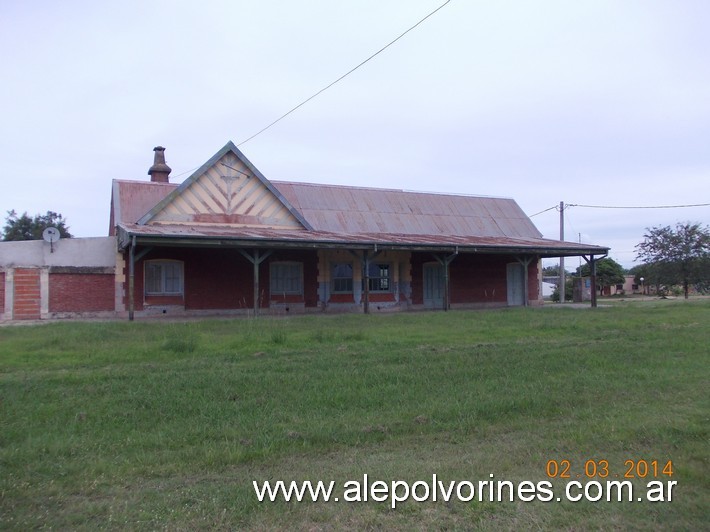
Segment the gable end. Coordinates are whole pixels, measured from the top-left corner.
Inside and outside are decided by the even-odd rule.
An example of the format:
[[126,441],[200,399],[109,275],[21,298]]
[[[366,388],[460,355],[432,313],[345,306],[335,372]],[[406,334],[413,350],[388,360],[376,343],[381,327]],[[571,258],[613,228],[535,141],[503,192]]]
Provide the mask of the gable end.
[[254,227],[266,227],[284,229],[312,229],[309,223],[245,156],[230,142],[138,221],[138,225],[159,224],[213,224]]

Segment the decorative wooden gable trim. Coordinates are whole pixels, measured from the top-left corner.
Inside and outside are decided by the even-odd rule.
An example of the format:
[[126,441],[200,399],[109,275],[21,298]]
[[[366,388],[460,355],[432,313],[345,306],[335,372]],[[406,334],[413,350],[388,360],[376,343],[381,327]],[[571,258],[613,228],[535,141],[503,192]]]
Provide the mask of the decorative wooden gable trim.
[[229,142],[216,154],[169,195],[138,221],[139,225],[158,224],[201,224],[284,229],[313,229],[306,220],[248,160],[233,143]]

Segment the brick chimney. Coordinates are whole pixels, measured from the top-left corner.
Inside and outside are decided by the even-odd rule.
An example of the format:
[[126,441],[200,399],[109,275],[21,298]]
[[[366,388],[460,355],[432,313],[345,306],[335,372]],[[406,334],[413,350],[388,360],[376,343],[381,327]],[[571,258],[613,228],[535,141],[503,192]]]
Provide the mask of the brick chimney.
[[164,155],[165,147],[159,146],[154,148],[154,163],[147,172],[151,177],[151,182],[156,182],[169,183],[169,175],[172,169],[165,163],[165,153]]

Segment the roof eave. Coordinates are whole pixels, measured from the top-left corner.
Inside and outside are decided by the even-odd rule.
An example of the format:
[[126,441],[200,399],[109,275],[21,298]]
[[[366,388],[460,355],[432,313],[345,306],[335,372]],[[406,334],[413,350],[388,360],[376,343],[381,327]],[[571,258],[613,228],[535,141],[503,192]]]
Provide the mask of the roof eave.
[[136,244],[154,246],[215,247],[269,247],[287,249],[346,249],[359,250],[366,249],[435,252],[449,251],[454,252],[490,254],[517,254],[538,255],[543,258],[567,256],[599,255],[608,253],[609,248],[597,246],[586,246],[562,247],[531,245],[459,244],[444,242],[440,244],[427,244],[400,242],[385,242],[374,240],[330,240],[314,238],[310,239],[268,239],[253,237],[208,236],[162,235],[144,234],[119,226],[118,237],[119,249],[126,250],[134,236]]

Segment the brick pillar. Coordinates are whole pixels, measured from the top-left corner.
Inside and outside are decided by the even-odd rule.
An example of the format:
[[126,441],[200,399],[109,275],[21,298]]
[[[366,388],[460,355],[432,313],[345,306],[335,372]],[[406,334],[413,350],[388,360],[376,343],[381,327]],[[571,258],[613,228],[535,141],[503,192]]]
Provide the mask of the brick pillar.
[[12,317],[16,320],[28,320],[41,318],[41,292],[40,269],[36,268],[17,268],[14,270],[13,283],[13,309]]

